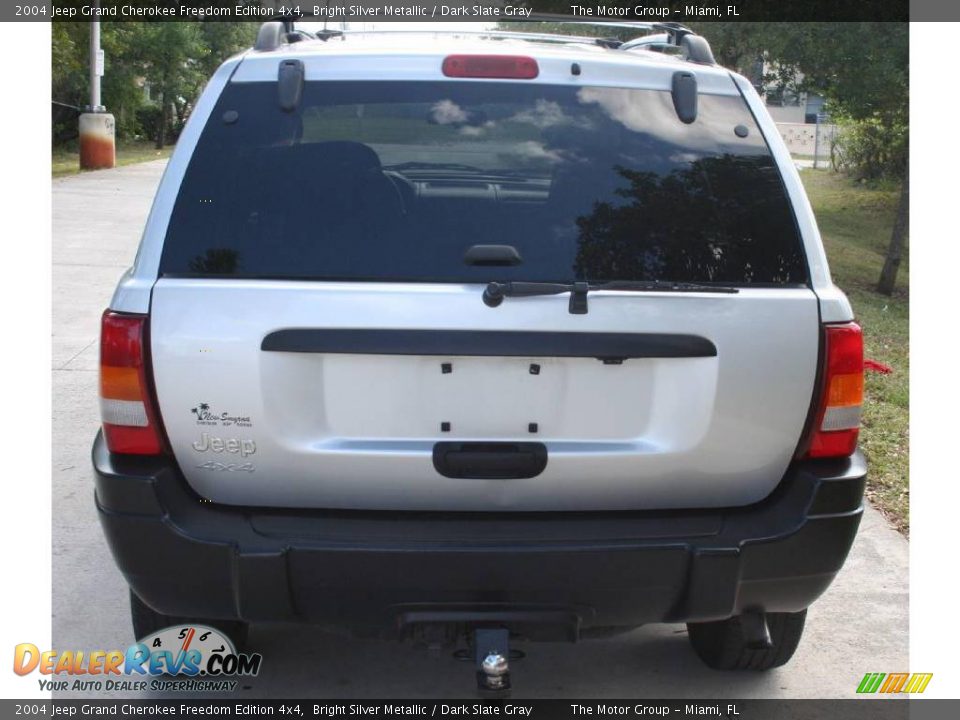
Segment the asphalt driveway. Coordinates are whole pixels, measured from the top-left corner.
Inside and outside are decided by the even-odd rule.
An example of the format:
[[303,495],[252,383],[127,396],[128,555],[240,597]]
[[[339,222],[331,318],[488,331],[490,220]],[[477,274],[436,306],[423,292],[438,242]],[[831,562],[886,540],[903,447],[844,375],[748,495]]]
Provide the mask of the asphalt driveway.
[[[134,258],[140,234],[165,160],[53,180],[53,647],[86,650],[124,648],[132,641],[126,587],[111,558],[95,515],[89,448],[98,426],[97,377],[99,319],[121,274]],[[692,698],[851,697],[864,673],[908,670],[908,542],[869,507],[846,567],[825,596],[811,608],[801,647],[788,667],[762,674],[719,673],[704,669],[688,647],[684,626],[651,626],[611,639],[586,641],[578,645],[546,644],[526,646],[527,658],[513,665],[514,697],[688,697]],[[405,645],[351,640],[306,627],[256,625],[250,633],[253,649],[264,654],[263,672],[240,692],[243,697],[338,697],[371,698],[469,696],[473,688],[472,667],[443,654]],[[81,698],[80,692],[59,694],[63,698]]]

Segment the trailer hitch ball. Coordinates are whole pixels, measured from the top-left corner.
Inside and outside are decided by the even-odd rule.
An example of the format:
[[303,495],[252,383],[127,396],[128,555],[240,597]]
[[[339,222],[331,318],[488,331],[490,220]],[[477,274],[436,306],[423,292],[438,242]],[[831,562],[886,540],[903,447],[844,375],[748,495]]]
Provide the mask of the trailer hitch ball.
[[482,661],[478,680],[479,680],[482,689],[494,691],[505,690],[510,688],[509,666],[507,657],[498,653],[490,653]]
[[509,659],[510,655],[509,632],[506,628],[481,628],[474,629],[473,638],[473,644],[477,686],[479,691],[503,696],[508,693],[511,687],[509,671]]

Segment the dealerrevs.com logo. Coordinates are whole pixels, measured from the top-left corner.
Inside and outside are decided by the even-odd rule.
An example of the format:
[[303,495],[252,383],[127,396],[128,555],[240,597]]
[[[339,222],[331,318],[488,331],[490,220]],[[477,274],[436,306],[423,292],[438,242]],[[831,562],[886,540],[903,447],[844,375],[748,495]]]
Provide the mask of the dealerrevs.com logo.
[[23,643],[16,646],[14,652],[14,673],[23,676],[36,672],[43,676],[38,680],[41,691],[228,691],[236,689],[238,676],[256,676],[260,670],[263,655],[237,652],[231,640],[219,631],[209,626],[191,624],[168,627],[145,637],[124,651],[40,650],[35,644]]

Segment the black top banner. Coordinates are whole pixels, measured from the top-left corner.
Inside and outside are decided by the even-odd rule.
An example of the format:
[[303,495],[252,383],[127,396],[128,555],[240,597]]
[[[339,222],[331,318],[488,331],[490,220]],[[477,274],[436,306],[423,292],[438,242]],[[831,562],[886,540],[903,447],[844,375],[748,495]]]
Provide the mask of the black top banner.
[[431,21],[527,21],[563,19],[606,22],[769,21],[884,21],[897,22],[911,19],[911,5],[925,20],[960,12],[944,4],[938,8],[929,0],[769,0],[717,0],[625,2],[621,0],[471,0],[438,2],[431,0],[236,0],[63,0],[53,2],[9,5],[0,8],[0,19],[22,21],[145,21],[236,20],[263,21],[293,18],[306,20],[350,22]]

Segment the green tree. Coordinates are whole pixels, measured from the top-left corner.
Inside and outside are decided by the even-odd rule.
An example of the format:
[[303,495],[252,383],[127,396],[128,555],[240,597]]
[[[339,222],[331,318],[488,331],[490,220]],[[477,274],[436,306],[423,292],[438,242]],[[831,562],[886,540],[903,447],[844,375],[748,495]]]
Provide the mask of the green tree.
[[909,169],[907,169],[903,182],[897,215],[877,289],[881,294],[892,295],[896,284],[896,279],[907,239],[909,222]]
[[[780,91],[813,92],[824,97],[832,115],[845,126],[844,138],[847,160],[860,177],[892,176],[901,181],[902,197],[878,291],[889,294],[893,289],[900,260],[906,243],[908,204],[909,62],[909,29],[907,23],[869,22],[844,23],[732,22],[691,22],[688,26],[709,40],[717,62],[745,74],[758,88],[772,87]],[[612,36],[623,38],[639,35],[639,30],[553,23],[501,23],[500,27],[572,34]]]
[[203,42],[208,51],[200,60],[202,72],[206,77],[210,77],[224,60],[240,51],[253,45],[259,25],[247,22],[232,22],[204,21],[199,24]]
[[691,29],[707,38],[711,44],[711,48],[718,63],[723,66],[737,71],[751,79],[754,85],[760,86],[762,81],[766,79],[762,75],[762,68],[768,46],[772,23],[748,22],[695,22],[687,24]]
[[[252,44],[258,24],[246,22],[186,22],[180,23],[108,22],[101,23],[101,42],[106,59],[102,88],[103,104],[116,116],[118,138],[129,138],[146,130],[160,146],[166,144],[170,132],[182,127],[204,82],[223,60]],[[52,100],[67,106],[81,107],[89,103],[89,22],[60,22],[51,24]],[[63,141],[76,135],[76,119],[73,114],[55,115],[54,142]],[[143,107],[150,108],[147,90],[156,98],[156,118],[144,123]]]
[[86,88],[87,80],[84,74],[85,68],[81,60],[81,48],[86,48],[87,32],[86,23],[70,22],[51,23],[52,95],[54,101],[78,105],[82,102],[82,91]]
[[[130,22],[101,23],[101,42],[105,57],[105,69],[101,84],[103,103],[115,115],[117,133],[122,138],[129,138],[141,133],[138,112],[145,102],[143,86],[143,73],[140,64],[137,43],[146,23]],[[88,58],[84,56],[84,66],[88,62]]]
[[[136,44],[144,23],[127,22],[119,23],[105,23],[101,24],[101,43],[105,56],[105,72],[101,84],[102,101],[117,118],[117,133],[120,138],[130,137],[138,131],[137,111],[143,102],[142,75]],[[89,103],[89,22],[58,22],[51,24],[52,98],[54,102],[82,108]],[[55,123],[53,140],[72,137],[76,135],[76,116],[64,115],[60,123]]]
[[857,23],[770,23],[767,54],[776,59],[785,76],[793,77],[799,89],[816,91],[825,97],[834,115],[852,124],[852,132],[848,133],[849,142],[860,142],[860,153],[853,159],[862,175],[888,175],[900,179],[901,193],[898,214],[890,239],[885,263],[877,288],[879,292],[890,295],[894,290],[897,272],[907,240],[909,203],[908,156],[909,119],[909,29],[906,23],[861,22]]
[[51,24],[51,60],[52,74],[51,97],[53,104],[52,138],[55,145],[77,136],[77,121],[75,111],[70,109],[82,106],[86,101],[85,96],[88,91],[88,81],[84,65],[81,60],[81,48],[87,48],[86,23],[59,22]]
[[204,79],[202,75],[202,59],[210,52],[204,43],[199,23],[189,22],[159,22],[146,24],[138,34],[137,54],[145,78],[153,92],[157,95],[160,112],[155,133],[155,147],[160,150],[166,143],[168,126],[171,120],[171,110],[175,111],[179,120],[184,119],[189,106],[195,98]]

